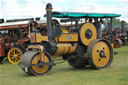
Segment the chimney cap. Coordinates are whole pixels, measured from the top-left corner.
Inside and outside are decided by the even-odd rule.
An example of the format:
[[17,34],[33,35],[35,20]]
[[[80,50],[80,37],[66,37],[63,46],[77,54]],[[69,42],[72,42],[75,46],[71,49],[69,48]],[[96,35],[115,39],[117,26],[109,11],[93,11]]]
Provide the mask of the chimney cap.
[[50,9],[48,8],[52,9],[52,4],[50,3],[49,2],[46,6],[46,10],[47,8]]

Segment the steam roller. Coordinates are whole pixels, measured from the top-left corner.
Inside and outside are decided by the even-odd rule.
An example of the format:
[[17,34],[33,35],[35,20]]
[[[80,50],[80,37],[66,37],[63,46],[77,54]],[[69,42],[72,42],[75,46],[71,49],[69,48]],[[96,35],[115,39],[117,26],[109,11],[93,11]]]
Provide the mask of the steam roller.
[[113,50],[111,45],[110,42],[104,39],[97,39],[97,35],[96,28],[93,24],[88,22],[81,25],[80,28],[73,32],[69,32],[69,30],[64,28],[54,29],[52,27],[52,6],[49,2],[46,7],[47,17],[47,33],[46,35],[42,35],[38,32],[34,32],[30,35],[33,39],[32,38],[31,43],[39,43],[37,44],[36,44],[28,46],[27,50],[28,51],[24,53],[19,65],[25,73],[32,75],[36,75],[35,76],[47,74],[52,68],[55,65],[60,63],[62,62],[56,62],[57,60],[53,58],[59,57],[68,62],[70,66],[74,67],[75,68],[85,68],[86,65],[88,65],[93,68],[97,69],[101,69],[109,67],[111,65],[113,57]]

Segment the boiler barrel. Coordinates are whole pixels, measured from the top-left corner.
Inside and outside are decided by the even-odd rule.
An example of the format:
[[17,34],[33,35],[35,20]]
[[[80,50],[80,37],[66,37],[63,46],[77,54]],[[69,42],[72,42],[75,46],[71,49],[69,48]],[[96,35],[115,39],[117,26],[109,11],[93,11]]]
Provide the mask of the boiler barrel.
[[57,49],[55,55],[59,55],[70,54],[74,53],[76,50],[77,46],[76,42],[75,44],[65,43],[58,43],[57,45]]

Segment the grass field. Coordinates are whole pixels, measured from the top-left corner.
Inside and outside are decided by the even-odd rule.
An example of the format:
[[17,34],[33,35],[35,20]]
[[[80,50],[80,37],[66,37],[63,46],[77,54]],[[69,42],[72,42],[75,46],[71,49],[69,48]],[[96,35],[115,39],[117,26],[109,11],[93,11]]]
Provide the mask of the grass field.
[[114,49],[114,50],[119,53],[118,55],[114,56],[114,59],[112,64],[109,68],[101,70],[94,70],[85,68],[83,69],[75,69],[70,66],[69,66],[67,62],[60,64],[54,67],[53,68],[48,74],[49,75],[39,76],[30,76],[26,74],[22,71],[18,65],[14,65],[7,63],[9,62],[5,62],[2,64],[0,64],[0,85],[128,85],[128,47],[120,47],[122,48]]

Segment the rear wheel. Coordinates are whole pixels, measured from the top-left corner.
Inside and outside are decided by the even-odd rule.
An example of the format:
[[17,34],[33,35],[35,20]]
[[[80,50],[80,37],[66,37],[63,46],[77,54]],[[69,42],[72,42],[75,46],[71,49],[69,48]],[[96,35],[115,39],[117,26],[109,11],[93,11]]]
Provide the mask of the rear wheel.
[[75,57],[75,55],[71,55],[73,56],[69,56],[73,58],[69,59],[68,61],[69,65],[75,68],[84,68],[86,65],[85,59],[81,57],[74,58],[73,57]]
[[14,47],[10,49],[8,53],[8,59],[11,64],[18,64],[21,60],[21,56],[22,58],[23,53],[22,49],[19,47]]
[[89,59],[88,58],[88,63],[89,63],[91,67],[98,69],[102,69],[107,67],[111,65],[113,57],[113,50],[111,45],[108,41],[104,40],[95,40],[89,45],[88,49],[88,53],[87,51],[88,55]]
[[68,57],[70,57],[68,61],[69,65],[75,68],[84,68],[87,64],[86,60],[84,58],[84,54],[86,50],[86,47],[84,46],[78,45],[77,49],[75,53],[72,55]]

